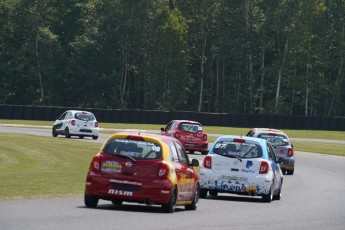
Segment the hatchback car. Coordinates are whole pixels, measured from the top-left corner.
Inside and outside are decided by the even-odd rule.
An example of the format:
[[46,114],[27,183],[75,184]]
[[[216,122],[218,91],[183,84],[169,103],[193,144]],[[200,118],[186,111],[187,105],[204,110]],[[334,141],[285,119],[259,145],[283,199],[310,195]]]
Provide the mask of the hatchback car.
[[80,138],[88,137],[92,137],[94,140],[98,139],[99,133],[99,127],[98,122],[95,117],[93,113],[86,111],[72,110],[68,110],[63,113],[54,123],[52,129],[52,137],[56,137],[59,135],[65,135],[66,138],[70,138],[72,136],[76,136]]
[[169,122],[165,128],[161,128],[161,135],[164,135],[174,137],[179,140],[187,151],[192,154],[196,151],[201,152],[205,156],[208,152],[208,136],[205,131],[203,127],[199,122],[186,120],[174,120]]
[[274,149],[276,156],[280,162],[280,166],[284,174],[293,175],[294,173],[294,169],[295,161],[293,145],[291,143],[287,135],[287,134],[280,130],[275,129],[263,128],[252,128],[247,134],[247,136],[256,137],[265,139],[271,143]]
[[248,137],[228,136],[220,136],[212,146],[208,154],[205,158],[200,171],[200,198],[206,198],[208,191],[211,196],[216,196],[220,193],[229,193],[241,195],[261,196],[264,202],[271,202],[273,198],[280,201],[283,181],[283,175],[276,158],[272,147],[270,143],[264,139]]
[[117,205],[121,205],[124,202],[131,202],[160,205],[165,212],[174,212],[176,205],[184,205],[186,209],[195,210],[199,199],[199,177],[194,167],[200,166],[198,160],[194,159],[190,161],[182,145],[175,138],[163,136],[156,134],[146,134],[118,133],[111,136],[101,148],[100,152],[93,157],[86,180],[86,184],[84,200],[87,207],[96,207],[98,203],[99,199],[108,200]]

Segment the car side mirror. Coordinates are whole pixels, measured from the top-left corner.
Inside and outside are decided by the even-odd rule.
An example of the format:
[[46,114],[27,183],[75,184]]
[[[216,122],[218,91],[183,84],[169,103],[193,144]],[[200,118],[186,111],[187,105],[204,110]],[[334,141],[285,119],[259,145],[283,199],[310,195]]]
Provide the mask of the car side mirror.
[[291,147],[294,148],[293,144],[291,144]]
[[160,129],[161,131],[165,131],[165,129],[163,128]]
[[201,166],[199,164],[199,161],[196,159],[192,159],[191,166],[197,167]]

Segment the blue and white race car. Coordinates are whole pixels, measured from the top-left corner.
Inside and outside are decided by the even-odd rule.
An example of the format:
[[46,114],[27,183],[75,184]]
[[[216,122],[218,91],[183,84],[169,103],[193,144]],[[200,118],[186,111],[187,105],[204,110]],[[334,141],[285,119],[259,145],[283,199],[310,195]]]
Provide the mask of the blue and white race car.
[[243,136],[231,136],[227,135],[218,137],[212,146],[208,154],[205,158],[200,171],[200,198],[206,198],[208,193],[212,196],[216,196],[220,193],[229,193],[241,195],[261,196],[264,202],[270,202],[274,199],[281,200],[281,195],[283,179],[283,175],[273,149],[272,144],[264,139]]

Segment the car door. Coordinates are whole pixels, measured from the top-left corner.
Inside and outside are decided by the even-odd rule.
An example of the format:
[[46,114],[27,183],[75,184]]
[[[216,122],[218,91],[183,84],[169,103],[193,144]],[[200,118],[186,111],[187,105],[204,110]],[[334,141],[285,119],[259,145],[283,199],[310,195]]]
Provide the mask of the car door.
[[63,113],[55,122],[54,126],[58,132],[59,131],[64,130],[65,127],[64,122],[65,118],[69,111],[67,111]]
[[281,180],[282,177],[282,173],[279,165],[277,162],[276,156],[274,151],[273,148],[269,142],[267,142],[267,149],[269,158],[271,162],[272,169],[274,174],[274,190],[276,190],[280,188]]
[[163,129],[165,130],[161,132],[162,135],[174,137],[174,130],[176,126],[176,123],[174,121],[170,121],[172,122],[169,122],[167,126]]
[[194,178],[193,176],[194,170],[188,165],[190,165],[188,156],[180,142],[176,141],[174,143],[176,147],[180,161],[180,164],[178,168],[179,180],[180,185],[182,190],[181,191],[181,200],[191,200],[192,197],[194,193],[193,190],[193,182]]

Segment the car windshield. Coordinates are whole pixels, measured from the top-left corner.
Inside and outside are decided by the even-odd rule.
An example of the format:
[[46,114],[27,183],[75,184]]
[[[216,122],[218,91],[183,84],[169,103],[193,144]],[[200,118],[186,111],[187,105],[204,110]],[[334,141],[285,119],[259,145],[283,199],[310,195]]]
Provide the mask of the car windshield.
[[162,150],[161,146],[157,143],[139,140],[134,140],[126,139],[116,138],[108,141],[103,150],[104,153],[114,156],[118,155],[119,157],[123,156],[135,159],[136,160],[145,160],[160,159],[162,156]]
[[260,145],[253,143],[239,142],[235,142],[231,140],[220,140],[215,144],[213,149],[213,153],[223,156],[228,157],[251,158],[258,158],[262,157],[262,149]]
[[273,144],[273,145],[278,146],[285,146],[289,145],[289,141],[287,137],[285,135],[281,134],[260,133],[257,137],[260,138],[265,139]]
[[203,128],[200,124],[196,123],[181,123],[179,127],[180,130],[187,132],[195,133],[199,132],[203,132]]
[[75,116],[76,119],[81,120],[87,121],[91,121],[95,120],[95,116],[94,118],[93,114],[89,113],[85,113],[81,112],[80,113],[76,113]]

